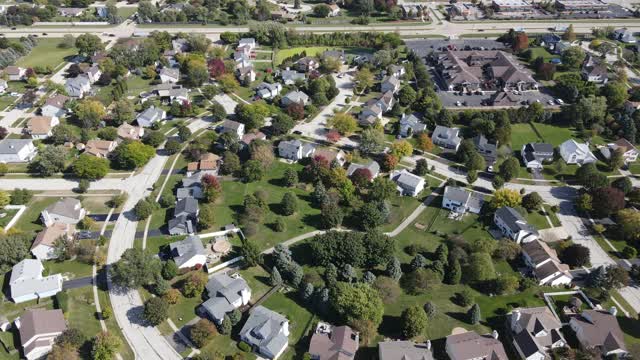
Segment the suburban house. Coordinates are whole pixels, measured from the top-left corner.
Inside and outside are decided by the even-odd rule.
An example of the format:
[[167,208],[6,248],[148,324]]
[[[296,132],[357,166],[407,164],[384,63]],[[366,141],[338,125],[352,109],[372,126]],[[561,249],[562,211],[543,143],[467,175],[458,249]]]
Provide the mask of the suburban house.
[[397,341],[390,340],[386,341],[380,342],[378,344],[379,352],[378,350],[379,360],[434,360],[431,347],[431,343],[429,340],[425,343],[416,343],[412,341]]
[[338,359],[345,360],[353,359],[359,347],[359,333],[348,326],[338,326],[336,327],[324,322],[318,322],[315,330],[311,338],[308,352],[313,360],[334,360]]
[[263,133],[259,131],[254,130],[242,136],[240,142],[243,147],[244,148],[248,147],[253,141],[258,140],[266,140],[267,138],[266,134]]
[[191,235],[180,241],[170,243],[169,245],[171,256],[179,269],[190,269],[199,266],[203,266],[207,260],[207,253],[200,238],[196,235]]
[[43,277],[42,275],[44,268],[40,260],[34,259],[25,259],[13,266],[9,283],[10,287],[11,299],[16,303],[20,303],[31,300],[49,297],[53,296],[62,290],[63,279],[61,274],[56,274]]
[[224,120],[220,126],[218,131],[221,135],[222,134],[229,132],[236,134],[238,139],[240,139],[244,136],[245,130],[245,125],[241,123],[231,120]]
[[380,87],[382,93],[385,93],[389,91],[395,94],[396,93],[400,90],[401,84],[401,83],[400,79],[393,75],[384,78],[381,83]]
[[248,304],[251,298],[251,290],[245,280],[237,274],[229,275],[226,273],[219,273],[212,276],[209,280],[206,286],[208,298],[202,305],[203,309],[212,320],[218,324],[221,324],[226,314],[232,311]]
[[90,83],[92,84],[98,81],[102,73],[99,66],[98,65],[94,65],[90,67],[83,73],[88,77]]
[[373,180],[374,179],[379,175],[380,171],[380,165],[375,161],[373,160],[367,164],[363,164],[351,163],[347,169],[347,176],[351,176],[359,169],[364,169],[368,170],[371,175],[371,179]]
[[29,139],[7,139],[0,140],[0,163],[6,163],[29,162],[36,156],[37,150],[33,143],[33,141]]
[[85,10],[85,8],[67,7],[60,7],[62,8],[58,8],[59,14],[64,17],[76,17],[81,15]]
[[328,148],[320,148],[315,150],[314,158],[321,158],[326,160],[330,164],[334,162],[334,161],[342,167],[346,162],[346,153],[342,150],[335,151],[335,150]]
[[542,169],[545,162],[549,162],[553,160],[554,156],[554,149],[553,145],[546,143],[529,143],[524,145],[521,151],[521,155],[524,163],[527,169]]
[[56,257],[55,250],[55,243],[57,239],[71,240],[74,238],[75,228],[75,224],[55,223],[50,226],[45,228],[37,234],[30,250],[31,252],[38,260],[43,261],[57,258]]
[[595,156],[590,150],[588,144],[583,143],[579,143],[572,139],[570,139],[562,143],[559,147],[559,152],[561,156],[567,164],[576,164],[580,165],[597,162],[597,159]]
[[15,320],[15,325],[18,330],[20,337],[20,342],[23,349],[24,357],[28,360],[33,360],[42,358],[51,351],[56,338],[64,332],[67,328],[65,319],[62,310],[58,309],[52,310],[48,310],[37,308],[25,311],[19,318]]
[[8,88],[8,84],[6,80],[2,79],[0,79],[0,93],[5,93]]
[[191,175],[186,177],[182,178],[182,187],[178,188],[176,194],[176,198],[179,200],[183,199],[187,197],[192,197],[196,199],[200,199],[203,195],[201,182],[202,176],[210,172],[206,171],[198,171]]
[[9,81],[19,81],[24,79],[26,73],[26,69],[21,67],[15,66],[7,66],[4,70],[5,74],[6,74]]
[[243,38],[239,40],[238,48],[243,47],[247,47],[252,51],[256,49],[257,45],[257,43],[255,39],[253,38]]
[[469,191],[463,188],[451,186],[446,186],[442,203],[442,207],[456,213],[463,214],[467,212],[479,214],[484,202],[484,197],[477,193]]
[[568,346],[560,330],[562,326],[561,322],[555,317],[548,307],[543,306],[541,307],[514,309],[511,314],[509,322],[513,340],[513,345],[521,357],[526,360],[544,360],[548,358],[548,351],[555,348]]
[[95,156],[101,158],[108,158],[109,154],[116,148],[118,144],[116,141],[102,140],[97,140],[89,140],[86,144],[84,153]]
[[252,64],[249,63],[247,66],[242,66],[237,69],[237,75],[240,81],[244,82],[245,83],[250,83],[256,80],[256,75],[257,75]]
[[294,64],[295,67],[298,71],[305,72],[313,71],[318,69],[320,65],[316,58],[314,57],[309,56],[305,56],[305,57],[298,59]]
[[371,126],[375,125],[376,121],[377,121],[382,119],[382,115],[384,111],[380,105],[374,99],[370,100],[371,104],[366,104],[362,109],[362,110],[358,116],[358,121],[359,125],[364,127]]
[[402,195],[415,197],[419,195],[424,189],[425,185],[425,179],[422,177],[413,174],[406,169],[392,171],[390,175],[390,179],[396,183],[398,192]]
[[[168,221],[168,230],[170,235],[180,235],[195,234],[195,228],[194,224],[190,218],[185,215],[181,215],[173,218]],[[189,189],[185,192],[179,192],[183,189],[178,189],[177,195],[176,197],[181,200],[197,195],[201,198],[202,196],[202,192],[201,188],[196,189]]]
[[625,162],[626,163],[634,162],[638,159],[639,152],[636,147],[632,144],[625,138],[619,138],[616,142],[607,144],[607,145],[600,148],[600,151],[605,159],[610,159],[612,154],[616,151],[620,151]]
[[175,83],[179,82],[180,78],[180,70],[176,68],[173,68],[165,67],[160,70],[159,74],[161,82],[162,83]]
[[88,77],[84,75],[80,75],[74,78],[69,78],[65,83],[65,89],[68,95],[73,98],[83,98],[85,94],[91,90],[91,85],[90,81]]
[[420,132],[426,131],[427,125],[423,123],[413,114],[407,115],[403,113],[399,122],[399,133],[400,137],[410,137]]
[[589,349],[598,349],[603,356],[617,355],[621,357],[628,353],[624,339],[624,335],[619,325],[616,317],[617,309],[613,306],[609,312],[598,310],[584,310],[579,316],[575,316],[570,319],[569,324],[571,328],[575,333],[578,340],[582,348]]
[[475,148],[478,152],[485,160],[485,162],[489,171],[492,171],[498,156],[497,147],[498,149],[497,143],[489,141],[484,135],[481,134],[471,138]]
[[457,151],[462,139],[459,135],[460,129],[456,127],[452,128],[447,127],[439,125],[438,124],[432,134],[432,142],[436,145],[440,146],[447,149],[451,149]]
[[[189,52],[189,43],[187,39],[182,38],[178,38],[171,41],[172,49],[177,53]],[[179,10],[183,10],[181,9],[176,9]]]
[[61,199],[44,209],[41,213],[41,218],[44,225],[48,227],[51,226],[55,223],[61,223],[74,225],[81,221],[87,213],[79,200],[74,198],[67,197]]
[[315,147],[310,143],[302,142],[296,139],[297,140],[285,140],[281,141],[278,145],[278,155],[283,158],[295,161],[298,161],[304,158],[310,157],[315,152]]
[[60,94],[56,94],[46,100],[44,104],[41,108],[41,115],[49,117],[61,117],[67,114],[66,110],[64,106],[69,99],[69,97]]
[[127,123],[124,123],[117,128],[117,134],[120,139],[136,140],[140,140],[144,135],[144,127],[134,126]]
[[197,200],[193,198],[186,198],[176,202],[176,205],[174,211],[174,216],[186,215],[196,219],[199,213],[199,206]]
[[335,59],[344,64],[347,59],[345,55],[345,51],[343,50],[327,50],[323,52],[322,57],[325,60],[330,58]]
[[335,17],[340,15],[340,8],[337,4],[333,3],[329,4],[328,5],[330,11],[328,16],[331,17]]
[[605,84],[608,80],[608,70],[606,64],[602,61],[596,58],[589,54],[588,53],[582,65],[581,72],[582,77],[586,81],[595,83],[600,84]]
[[[174,218],[168,221],[168,230],[171,235],[180,235],[193,234],[195,231],[195,226],[197,222],[199,211],[199,207],[196,198],[188,196],[182,197],[176,202],[176,204],[174,211]],[[202,191],[200,188],[200,196],[202,196]]]
[[547,49],[550,53],[555,53],[556,44],[560,43],[563,39],[558,35],[554,33],[549,32],[542,35],[539,39],[539,44]]
[[395,76],[396,78],[400,78],[406,74],[406,70],[404,66],[402,65],[397,65],[393,64],[389,66],[389,73],[391,76]]
[[530,269],[540,285],[554,286],[567,285],[572,282],[573,277],[569,271],[569,267],[561,262],[557,255],[556,251],[550,248],[545,242],[538,240],[534,240],[522,244],[522,254],[524,262]]
[[286,349],[288,345],[289,327],[289,322],[287,318],[279,314],[260,305],[252,309],[247,320],[239,333],[240,339],[251,346],[253,350],[263,357],[270,359],[277,359]]
[[256,87],[257,96],[263,99],[270,99],[280,94],[282,90],[282,85],[279,83],[269,83],[263,82]]
[[137,122],[140,127],[151,127],[154,123],[162,121],[166,118],[166,111],[160,108],[156,108],[155,106],[151,106],[141,113],[136,118]]
[[57,117],[39,116],[35,116],[30,118],[27,122],[26,128],[26,132],[30,135],[32,139],[45,139],[52,135],[53,128],[59,124],[59,120]]
[[304,73],[301,73],[287,68],[287,69],[280,72],[280,77],[286,86],[287,85],[293,85],[297,82],[300,81],[304,81],[306,78]]
[[505,350],[502,344],[498,339],[498,333],[494,330],[492,334],[480,335],[474,331],[470,331],[463,333],[451,335],[446,337],[446,352],[451,360],[474,360],[478,359],[485,360],[508,360]]
[[206,153],[200,156],[200,161],[187,163],[187,167],[186,176],[189,177],[199,171],[205,172],[207,174],[211,174],[215,175],[220,161],[220,156],[212,153]]
[[309,96],[303,92],[301,91],[296,90],[288,93],[281,99],[281,105],[286,107],[287,106],[291,104],[301,104],[304,106],[308,105],[309,100]]
[[498,228],[502,231],[503,235],[519,243],[525,243],[538,239],[538,232],[534,227],[527,223],[525,219],[514,209],[510,207],[504,206],[495,211],[494,218],[494,222]]

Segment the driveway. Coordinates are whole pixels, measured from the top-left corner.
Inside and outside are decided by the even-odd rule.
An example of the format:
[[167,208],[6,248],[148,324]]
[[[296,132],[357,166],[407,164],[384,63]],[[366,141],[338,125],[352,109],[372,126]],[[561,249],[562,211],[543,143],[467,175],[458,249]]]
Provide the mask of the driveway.
[[62,289],[65,290],[79,288],[87,286],[91,286],[93,283],[93,278],[94,277],[90,276],[89,277],[85,277],[66,281],[63,282]]
[[235,112],[235,108],[237,104],[238,103],[229,96],[230,95],[224,94],[220,94],[215,96],[214,95],[214,100],[220,104],[221,105],[222,105],[228,115],[234,114]]

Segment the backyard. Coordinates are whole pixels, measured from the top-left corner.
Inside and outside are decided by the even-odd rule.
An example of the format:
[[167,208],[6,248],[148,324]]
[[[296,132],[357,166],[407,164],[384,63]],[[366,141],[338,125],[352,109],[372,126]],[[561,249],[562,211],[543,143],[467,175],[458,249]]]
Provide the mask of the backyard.
[[286,49],[281,49],[277,51],[274,57],[274,65],[278,66],[286,59],[293,56],[301,54],[304,50],[307,56],[321,56],[324,51],[331,50],[340,50],[344,49],[346,55],[355,55],[365,53],[371,53],[373,50],[366,48],[345,48],[337,47],[318,46],[314,47],[297,47]]
[[60,64],[64,62],[67,57],[77,54],[75,47],[67,48],[62,48],[58,46],[63,40],[59,38],[43,38],[38,40],[37,46],[27,55],[19,59],[16,63],[17,66],[24,67],[26,68],[39,66],[44,67],[48,66],[55,68]]

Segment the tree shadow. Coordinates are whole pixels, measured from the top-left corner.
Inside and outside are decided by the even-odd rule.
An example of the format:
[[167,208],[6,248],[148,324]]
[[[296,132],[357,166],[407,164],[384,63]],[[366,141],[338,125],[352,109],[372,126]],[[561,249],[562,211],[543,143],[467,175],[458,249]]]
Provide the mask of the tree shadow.
[[387,315],[385,314],[380,325],[378,329],[379,334],[386,336],[384,337],[396,338],[400,338],[402,331],[400,318],[396,316]]
[[312,214],[305,214],[301,219],[302,223],[306,225],[317,229],[322,228],[321,223],[322,225],[322,215],[320,214],[316,214],[310,215]]
[[456,320],[464,323],[467,324],[469,323],[469,317],[467,313],[465,312],[445,312],[445,316],[446,315]]
[[138,307],[133,307],[128,310],[126,314],[128,321],[133,324],[147,327],[152,325],[145,319],[144,312],[144,306],[136,306]]

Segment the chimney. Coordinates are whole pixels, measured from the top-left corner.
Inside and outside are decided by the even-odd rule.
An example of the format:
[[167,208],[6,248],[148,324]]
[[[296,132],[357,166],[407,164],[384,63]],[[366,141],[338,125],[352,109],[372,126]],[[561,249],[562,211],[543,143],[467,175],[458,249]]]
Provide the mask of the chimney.
[[616,307],[617,306],[612,306],[609,311],[610,314],[614,316],[616,316],[618,311]]
[[431,350],[431,342],[432,341],[428,340],[426,342],[427,349],[430,350]]
[[521,317],[521,313],[519,309],[515,309],[512,311],[511,318],[511,328],[514,329],[515,327],[515,326],[520,319]]
[[494,339],[498,339],[499,335],[497,331],[495,330],[492,331],[492,336]]

